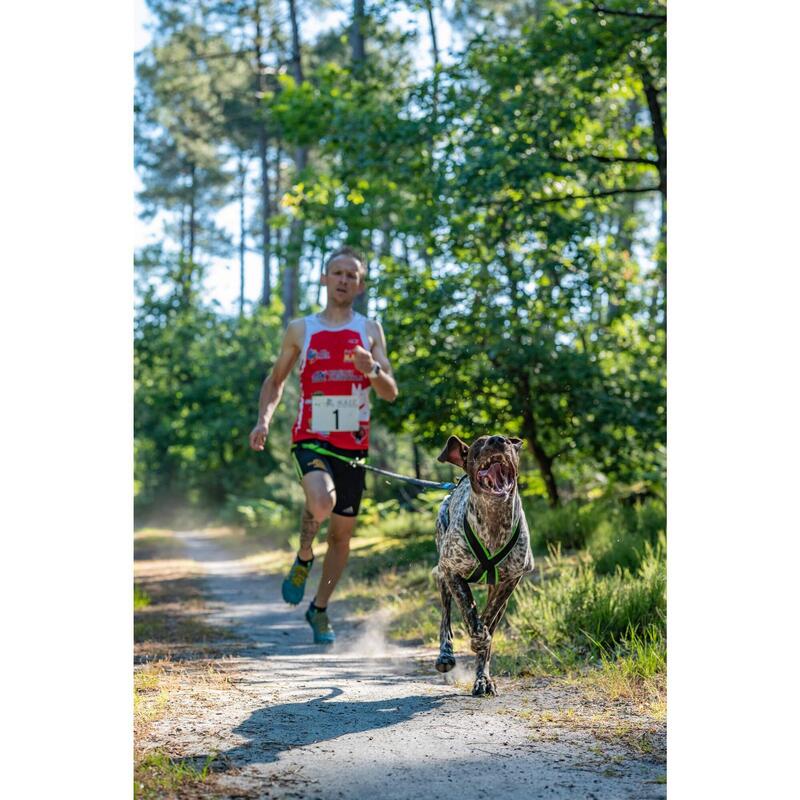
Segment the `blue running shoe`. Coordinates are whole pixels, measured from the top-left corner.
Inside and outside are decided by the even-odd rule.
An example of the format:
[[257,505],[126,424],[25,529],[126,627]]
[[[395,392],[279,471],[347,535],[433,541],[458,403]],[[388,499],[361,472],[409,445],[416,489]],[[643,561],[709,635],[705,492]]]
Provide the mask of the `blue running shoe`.
[[313,632],[313,639],[315,644],[333,644],[335,641],[335,634],[330,624],[326,611],[322,611],[309,607],[305,615],[306,619],[311,627]]
[[282,583],[282,596],[285,602],[292,605],[297,605],[302,601],[305,588],[305,584],[313,564],[313,558],[311,563],[304,565],[300,563],[297,557],[288,574]]

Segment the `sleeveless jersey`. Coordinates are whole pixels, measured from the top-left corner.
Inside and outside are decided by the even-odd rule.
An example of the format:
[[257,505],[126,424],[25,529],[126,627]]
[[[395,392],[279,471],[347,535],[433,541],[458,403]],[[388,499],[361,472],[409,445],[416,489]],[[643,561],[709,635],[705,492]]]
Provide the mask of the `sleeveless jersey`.
[[353,350],[358,345],[370,350],[365,317],[355,311],[352,320],[335,328],[324,325],[315,314],[304,318],[305,332],[300,368],[300,393],[298,413],[292,431],[292,443],[316,438],[337,447],[352,450],[366,450],[368,446],[370,418],[369,394],[370,384],[368,377],[359,371],[353,363]]

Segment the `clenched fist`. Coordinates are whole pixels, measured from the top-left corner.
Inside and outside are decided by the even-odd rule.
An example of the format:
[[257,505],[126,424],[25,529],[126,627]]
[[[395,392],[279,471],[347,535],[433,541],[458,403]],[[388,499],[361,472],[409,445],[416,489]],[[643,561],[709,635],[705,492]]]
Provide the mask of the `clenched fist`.
[[354,349],[354,364],[357,369],[366,375],[371,371],[375,363],[376,363],[369,351],[358,345]]

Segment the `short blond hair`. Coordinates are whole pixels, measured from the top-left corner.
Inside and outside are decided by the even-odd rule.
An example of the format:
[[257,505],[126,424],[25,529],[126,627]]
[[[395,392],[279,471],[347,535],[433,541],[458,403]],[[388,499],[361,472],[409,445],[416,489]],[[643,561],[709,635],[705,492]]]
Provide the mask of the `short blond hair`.
[[362,255],[356,250],[349,246],[345,246],[338,249],[331,254],[326,261],[325,266],[325,273],[326,275],[332,262],[339,258],[345,257],[350,258],[357,262],[362,280],[366,279],[366,263]]

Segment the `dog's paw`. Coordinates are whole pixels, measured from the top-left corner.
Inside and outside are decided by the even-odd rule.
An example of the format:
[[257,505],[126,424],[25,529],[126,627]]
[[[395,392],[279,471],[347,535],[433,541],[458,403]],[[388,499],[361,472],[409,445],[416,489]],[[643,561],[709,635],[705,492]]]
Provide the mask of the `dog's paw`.
[[440,654],[435,663],[436,670],[441,673],[445,673],[453,669],[456,663],[455,657],[451,654]]
[[496,696],[497,694],[496,683],[488,676],[482,676],[477,678],[472,689],[472,696]]
[[476,653],[482,653],[489,649],[492,639],[492,637],[488,629],[485,625],[482,625],[478,632],[470,637],[470,643],[472,651]]

